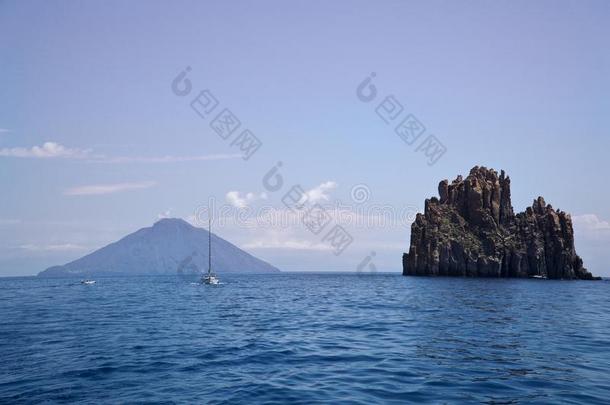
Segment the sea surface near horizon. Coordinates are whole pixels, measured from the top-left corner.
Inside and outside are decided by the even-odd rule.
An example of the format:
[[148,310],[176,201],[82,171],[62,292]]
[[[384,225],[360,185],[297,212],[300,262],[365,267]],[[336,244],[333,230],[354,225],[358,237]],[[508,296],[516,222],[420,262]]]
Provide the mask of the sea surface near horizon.
[[101,403],[159,402],[174,403],[407,403],[609,403],[610,394],[610,282],[418,278],[389,274],[376,275],[284,273],[265,275],[225,275],[219,287],[195,285],[193,279],[170,276],[102,278],[89,287],[74,279],[16,278],[0,279],[0,357],[0,403],[80,402]]

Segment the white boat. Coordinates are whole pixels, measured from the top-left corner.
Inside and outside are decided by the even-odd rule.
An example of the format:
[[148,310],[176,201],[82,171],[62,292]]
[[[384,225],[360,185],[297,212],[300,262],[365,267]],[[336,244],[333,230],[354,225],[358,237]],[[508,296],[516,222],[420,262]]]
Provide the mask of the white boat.
[[207,274],[203,275],[201,282],[208,285],[217,285],[221,282],[218,277],[212,270],[212,263],[211,240],[211,220],[210,218],[208,230],[209,236],[208,246],[209,250],[209,258],[208,269]]
[[213,274],[209,275],[204,275],[202,279],[202,281],[204,284],[215,285],[219,284],[220,282],[219,278]]
[[96,283],[96,281],[94,280],[83,280],[82,279],[81,284],[86,285],[92,285]]

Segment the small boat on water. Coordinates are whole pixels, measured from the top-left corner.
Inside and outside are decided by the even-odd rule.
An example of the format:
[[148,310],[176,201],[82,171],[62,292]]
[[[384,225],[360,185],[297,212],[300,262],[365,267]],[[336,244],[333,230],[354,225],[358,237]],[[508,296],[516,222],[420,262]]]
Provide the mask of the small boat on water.
[[204,275],[202,279],[203,284],[214,285],[218,285],[220,282],[219,278],[216,275],[212,274],[210,275]]
[[86,279],[88,280],[83,280],[82,279],[81,284],[86,285],[92,285],[96,283],[96,281],[94,280],[90,280]]
[[210,218],[209,223],[208,231],[209,235],[208,247],[209,253],[209,258],[208,269],[207,274],[203,275],[201,282],[207,285],[218,285],[220,282],[219,278],[216,275],[212,270],[212,262],[211,239],[211,220]]
[[529,277],[532,279],[547,279],[547,277],[542,275],[534,275]]

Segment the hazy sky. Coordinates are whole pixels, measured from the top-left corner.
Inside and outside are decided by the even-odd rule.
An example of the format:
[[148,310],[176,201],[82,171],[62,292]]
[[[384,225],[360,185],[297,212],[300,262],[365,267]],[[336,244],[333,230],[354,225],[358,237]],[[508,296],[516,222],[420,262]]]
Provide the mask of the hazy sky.
[[[196,223],[195,212],[212,197],[219,204],[286,214],[282,198],[292,185],[299,184],[315,202],[348,205],[338,211],[370,217],[371,206],[390,206],[399,212],[422,210],[424,199],[436,193],[438,181],[467,173],[474,164],[503,169],[512,177],[513,207],[520,212],[540,194],[555,207],[573,213],[577,250],[592,273],[610,276],[610,193],[608,186],[610,138],[610,1],[421,1],[307,1],[130,2],[0,1],[0,275],[28,275],[81,256],[165,216],[180,217]],[[409,221],[370,227],[343,224],[355,240],[341,256],[335,256],[322,241],[327,229],[316,236],[299,223],[280,227],[232,218],[217,226],[216,233],[284,270],[353,270],[374,250],[373,264],[381,271],[400,271],[402,252],[408,250]],[[419,142],[407,146],[394,132],[395,124],[411,113],[427,128]],[[240,128],[225,141],[209,125],[223,108],[229,108],[241,122]],[[246,162],[233,140],[246,128],[262,140],[262,147]],[[432,167],[417,145],[431,133],[448,149]],[[205,88],[220,102],[212,114],[201,119],[189,104]],[[396,120],[386,125],[375,109],[390,94],[405,108]],[[279,160],[285,185],[272,193],[263,186],[263,177]],[[373,71],[377,97],[367,104],[356,96],[356,87]],[[172,90],[172,80],[189,65],[190,94],[178,97]],[[370,195],[354,206],[351,190],[357,184]],[[334,210],[330,226],[343,223]]]

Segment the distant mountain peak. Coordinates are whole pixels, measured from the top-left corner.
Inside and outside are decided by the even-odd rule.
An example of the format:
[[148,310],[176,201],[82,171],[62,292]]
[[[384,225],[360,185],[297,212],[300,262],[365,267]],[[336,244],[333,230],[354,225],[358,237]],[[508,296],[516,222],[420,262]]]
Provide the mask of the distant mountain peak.
[[180,227],[192,228],[194,229],[196,228],[183,219],[179,218],[162,218],[153,224],[153,228],[156,227],[165,227],[169,226]]
[[[209,234],[208,230],[196,227],[179,218],[164,218],[154,223],[152,227],[143,228],[115,242],[79,259],[62,266],[54,266],[40,273],[39,276],[55,277],[68,276],[119,275],[174,274],[182,272],[186,269],[190,272],[201,272],[207,270],[208,262],[208,246]],[[241,273],[255,273],[278,272],[278,269],[240,249],[236,246],[212,233],[212,263],[214,271],[221,274],[230,272]]]

